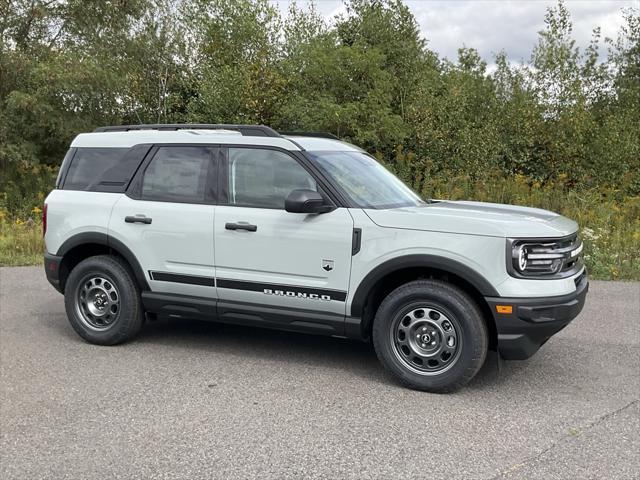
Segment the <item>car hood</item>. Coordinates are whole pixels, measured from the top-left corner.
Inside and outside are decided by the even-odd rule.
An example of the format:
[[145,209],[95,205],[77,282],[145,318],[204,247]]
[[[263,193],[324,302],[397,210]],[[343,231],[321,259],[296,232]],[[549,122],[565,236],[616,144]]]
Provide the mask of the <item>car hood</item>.
[[501,204],[465,201],[433,201],[422,206],[378,210],[370,209],[364,210],[374,223],[382,227],[455,233],[501,237],[528,237],[539,238],[567,236],[577,231],[578,225],[574,221],[555,213],[540,209]]

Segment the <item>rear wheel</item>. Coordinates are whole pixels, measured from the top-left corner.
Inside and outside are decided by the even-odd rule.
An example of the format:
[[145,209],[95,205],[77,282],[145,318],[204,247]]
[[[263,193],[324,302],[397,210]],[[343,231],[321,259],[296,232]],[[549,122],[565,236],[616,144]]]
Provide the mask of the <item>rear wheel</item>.
[[488,332],[480,310],[473,300],[464,292],[451,284],[435,280],[418,280],[406,284],[391,292],[380,305],[374,320],[372,337],[377,356],[386,369],[403,384],[411,388],[434,392],[447,392],[455,390],[467,383],[478,371],[484,362],[488,347]]
[[141,327],[143,319],[143,313],[138,286],[124,263],[116,257],[107,255],[86,258],[71,271],[65,286],[65,305],[68,318],[75,331],[88,342],[103,345],[114,345],[128,340],[137,334]]

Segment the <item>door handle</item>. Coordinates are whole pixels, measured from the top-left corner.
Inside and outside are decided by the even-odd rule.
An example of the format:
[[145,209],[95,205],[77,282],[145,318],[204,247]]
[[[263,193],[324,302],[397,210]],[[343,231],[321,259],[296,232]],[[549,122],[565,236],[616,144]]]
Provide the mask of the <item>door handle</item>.
[[230,230],[245,230],[251,232],[256,232],[257,230],[257,226],[255,225],[250,224],[246,222],[238,222],[236,223],[226,223],[225,225],[225,229]]
[[126,216],[124,220],[127,223],[134,223],[151,224],[152,222],[152,218],[147,217],[143,215],[137,215],[133,216]]

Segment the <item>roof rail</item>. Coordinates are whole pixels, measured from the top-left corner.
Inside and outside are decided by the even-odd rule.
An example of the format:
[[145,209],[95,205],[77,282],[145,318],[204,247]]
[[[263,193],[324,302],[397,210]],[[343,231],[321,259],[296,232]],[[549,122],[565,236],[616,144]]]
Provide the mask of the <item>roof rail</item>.
[[188,130],[195,130],[199,129],[208,130],[232,130],[240,132],[244,136],[281,137],[279,133],[269,127],[262,125],[248,125],[226,124],[142,124],[138,125],[129,125],[97,127],[93,132],[121,132],[141,130],[154,130],[165,131]]
[[330,133],[313,131],[312,132],[294,131],[283,131],[278,133],[283,136],[301,136],[321,138],[331,139],[336,140],[340,140],[340,138]]

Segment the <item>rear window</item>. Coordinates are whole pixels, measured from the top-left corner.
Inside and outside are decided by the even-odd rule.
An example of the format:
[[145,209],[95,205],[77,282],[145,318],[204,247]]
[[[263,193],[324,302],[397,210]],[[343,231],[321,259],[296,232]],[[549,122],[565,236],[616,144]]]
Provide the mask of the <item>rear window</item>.
[[101,190],[100,187],[106,177],[113,177],[114,170],[124,169],[128,171],[117,172],[116,180],[108,183],[114,183],[123,184],[128,182],[135,168],[131,168],[130,162],[121,163],[125,155],[130,150],[127,148],[78,148],[74,155],[65,178],[63,188],[66,190],[91,190],[89,191]]

